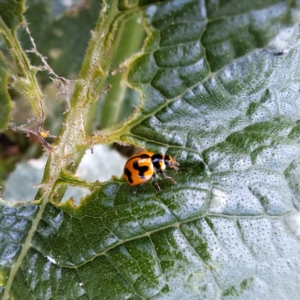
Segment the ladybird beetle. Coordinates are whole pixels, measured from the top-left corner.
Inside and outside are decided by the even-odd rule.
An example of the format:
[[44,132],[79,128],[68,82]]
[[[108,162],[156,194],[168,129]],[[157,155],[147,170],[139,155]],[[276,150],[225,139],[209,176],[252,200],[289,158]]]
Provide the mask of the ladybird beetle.
[[165,174],[165,170],[167,167],[175,169],[177,172],[179,164],[174,158],[168,155],[160,154],[153,153],[153,152],[144,151],[131,156],[128,160],[125,165],[123,174],[126,181],[130,186],[137,186],[142,184],[148,181],[152,178],[159,191],[161,190],[159,186],[157,181],[157,177],[156,173],[159,172],[163,177],[168,179],[175,184],[177,184],[175,180]]

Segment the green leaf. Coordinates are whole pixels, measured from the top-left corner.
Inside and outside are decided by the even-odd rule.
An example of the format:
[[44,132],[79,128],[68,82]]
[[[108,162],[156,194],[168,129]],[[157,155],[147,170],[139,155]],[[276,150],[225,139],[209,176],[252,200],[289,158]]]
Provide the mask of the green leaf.
[[1,106],[0,113],[0,130],[2,130],[6,128],[8,123],[10,119],[10,115],[13,105],[10,96],[8,92],[8,85],[9,73],[7,67],[5,63],[5,59],[0,51],[0,108]]
[[[148,36],[141,53],[134,57],[128,67],[128,83],[139,90],[143,98],[139,111],[129,121],[119,140],[133,143],[154,151],[172,154],[180,163],[180,171],[167,173],[179,183],[175,185],[165,179],[160,181],[161,193],[150,183],[141,186],[136,194],[123,180],[112,180],[82,200],[80,207],[75,207],[71,200],[63,204],[21,204],[12,208],[2,202],[1,223],[1,257],[3,297],[19,299],[210,299],[299,299],[300,244],[299,222],[300,128],[299,81],[300,59],[299,28],[290,26],[298,21],[289,17],[296,15],[297,9],[289,6],[290,2],[262,1],[223,1],[216,8],[213,1],[205,6],[204,1],[171,1],[145,6],[145,18]],[[277,40],[283,36],[284,47],[279,48]]]
[[[139,103],[138,95],[132,90],[126,90],[126,86],[121,83],[122,77],[120,73],[114,75],[109,78],[108,83],[110,87],[105,98],[101,102],[100,124],[101,128],[106,128],[116,124],[132,114],[134,107]],[[122,32],[121,47],[119,47],[114,60],[113,69],[118,69],[122,63],[141,47],[142,39],[145,35],[144,30],[140,23],[141,15],[138,14],[127,21]]]
[[25,9],[25,0],[1,0],[0,5],[0,16],[9,28],[12,29],[14,28],[23,21],[23,17],[22,14],[24,13]]

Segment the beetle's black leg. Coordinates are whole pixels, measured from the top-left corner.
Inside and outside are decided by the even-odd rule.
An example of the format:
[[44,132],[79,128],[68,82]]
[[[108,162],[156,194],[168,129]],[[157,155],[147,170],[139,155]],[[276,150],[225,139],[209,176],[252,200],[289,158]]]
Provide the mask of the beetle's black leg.
[[171,181],[172,181],[173,184],[177,184],[177,182],[173,179],[170,177],[166,175],[164,171],[160,171],[160,172],[164,178],[169,179]]
[[153,177],[152,177],[155,184],[158,190],[161,191],[161,189],[157,181],[157,175],[155,174],[154,173]]

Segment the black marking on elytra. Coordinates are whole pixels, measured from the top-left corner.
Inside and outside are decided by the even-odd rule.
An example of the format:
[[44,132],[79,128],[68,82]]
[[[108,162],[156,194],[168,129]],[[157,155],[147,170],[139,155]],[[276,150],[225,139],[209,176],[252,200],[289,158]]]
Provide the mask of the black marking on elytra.
[[[139,172],[139,177],[143,178],[145,173],[146,172],[150,169],[149,168],[148,166],[139,166],[137,161],[134,161],[133,166],[133,168]],[[150,157],[147,155],[147,157],[143,157],[146,158]],[[141,154],[141,158],[143,158],[142,155]]]
[[155,168],[155,169],[159,170],[163,167],[161,165],[163,161],[163,155],[161,154],[154,154],[151,158],[153,164]]
[[127,177],[130,184],[131,183],[132,185],[133,181],[132,178],[132,174],[128,168],[125,168],[124,173]]

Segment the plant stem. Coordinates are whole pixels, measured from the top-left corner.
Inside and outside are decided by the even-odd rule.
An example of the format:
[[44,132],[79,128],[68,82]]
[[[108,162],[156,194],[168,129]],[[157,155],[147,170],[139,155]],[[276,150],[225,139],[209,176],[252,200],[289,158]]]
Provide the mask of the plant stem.
[[[122,105],[126,91],[127,87],[121,84],[122,75],[119,71],[116,75],[111,76],[108,80],[108,82],[111,86],[104,101],[101,113],[101,129],[107,128],[115,124],[120,121],[121,110],[123,107]],[[141,18],[140,14],[136,14],[127,21],[125,27],[123,31],[121,47],[120,46],[118,50],[114,62],[114,68],[118,68],[120,65],[122,63],[135,52],[139,50],[145,33],[143,27],[138,23]]]
[[[50,178],[59,178],[59,170],[64,169],[71,172],[75,172],[87,148],[93,145],[87,142],[87,136],[89,135],[95,116],[98,99],[105,87],[106,83],[116,51],[119,47],[125,20],[134,13],[134,10],[122,12],[118,12],[118,4],[117,0],[113,0],[108,4],[104,5],[88,46],[79,76],[70,103],[70,111],[65,115],[64,127],[62,128],[55,152],[50,157],[46,166],[42,183],[48,184],[40,188],[35,199],[39,199],[50,187],[49,181],[51,181],[51,186],[54,182]],[[56,202],[60,202],[67,187],[61,187],[56,194],[54,190],[50,199]],[[102,135],[101,144],[109,144],[109,137],[106,135]]]

